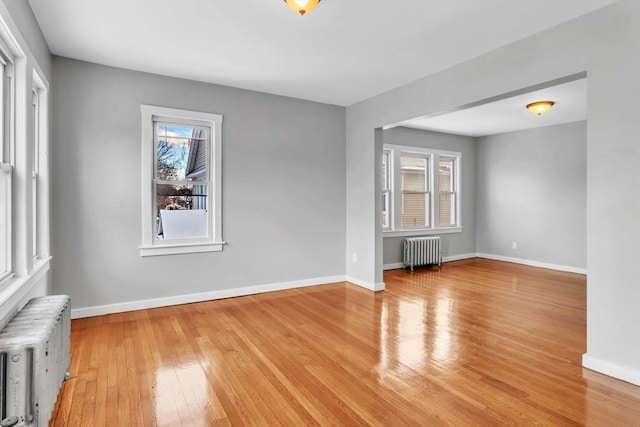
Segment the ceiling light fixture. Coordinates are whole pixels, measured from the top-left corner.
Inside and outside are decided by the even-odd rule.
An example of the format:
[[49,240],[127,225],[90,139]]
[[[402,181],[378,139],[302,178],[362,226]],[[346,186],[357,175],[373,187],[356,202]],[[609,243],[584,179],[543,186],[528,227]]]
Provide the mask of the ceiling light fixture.
[[283,0],[293,11],[302,15],[306,13],[310,12],[318,5],[321,0]]
[[526,108],[532,113],[537,115],[541,115],[549,110],[555,103],[552,101],[537,101],[526,105]]

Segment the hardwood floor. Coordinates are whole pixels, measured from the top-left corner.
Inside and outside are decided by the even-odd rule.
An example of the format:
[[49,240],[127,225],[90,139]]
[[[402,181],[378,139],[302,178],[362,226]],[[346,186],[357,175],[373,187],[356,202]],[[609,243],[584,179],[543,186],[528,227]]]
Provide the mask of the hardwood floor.
[[581,368],[581,356],[585,351],[585,276],[480,259],[447,263],[441,269],[397,270],[385,272],[386,292],[375,293],[344,283],[77,320],[72,321],[72,379],[64,384],[50,426],[85,426],[330,425],[455,425],[573,425],[640,426],[640,388]]

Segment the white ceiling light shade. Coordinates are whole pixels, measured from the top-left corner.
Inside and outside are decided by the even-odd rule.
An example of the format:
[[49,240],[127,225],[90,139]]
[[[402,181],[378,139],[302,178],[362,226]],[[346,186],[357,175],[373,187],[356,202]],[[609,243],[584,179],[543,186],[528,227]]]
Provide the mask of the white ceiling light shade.
[[532,113],[537,115],[541,115],[549,110],[555,103],[556,102],[550,101],[538,101],[526,105],[526,108]]
[[302,15],[306,13],[310,12],[318,5],[321,0],[283,0],[293,11]]

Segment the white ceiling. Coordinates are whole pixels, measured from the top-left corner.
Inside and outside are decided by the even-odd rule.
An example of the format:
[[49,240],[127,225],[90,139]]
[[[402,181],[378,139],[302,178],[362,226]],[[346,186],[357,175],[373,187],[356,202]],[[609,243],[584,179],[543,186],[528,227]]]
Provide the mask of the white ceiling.
[[[436,116],[415,118],[398,124],[407,127],[476,137],[572,122],[587,119],[587,78],[578,80],[484,104],[470,108]],[[555,102],[554,106],[545,114],[538,116],[526,110],[526,105],[530,103],[543,100],[547,100]]]
[[606,0],[323,0],[315,11],[303,17],[296,15],[280,0],[28,0],[53,54],[113,66],[346,106],[402,85],[571,19],[613,2]]

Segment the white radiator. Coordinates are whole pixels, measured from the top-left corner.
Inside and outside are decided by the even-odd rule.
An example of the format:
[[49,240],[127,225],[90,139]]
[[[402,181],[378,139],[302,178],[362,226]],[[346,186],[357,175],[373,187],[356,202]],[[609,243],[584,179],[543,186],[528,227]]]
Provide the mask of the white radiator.
[[431,236],[429,237],[422,237],[406,238],[404,241],[404,264],[405,268],[410,267],[413,272],[414,265],[415,266],[434,264],[441,266],[442,259],[441,250],[440,237],[436,236]]
[[68,370],[70,363],[70,298],[65,295],[32,298],[6,326],[0,333],[0,426],[24,426],[43,427],[47,426],[63,381],[69,377]]

